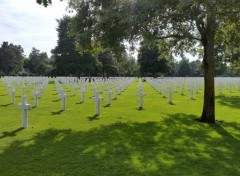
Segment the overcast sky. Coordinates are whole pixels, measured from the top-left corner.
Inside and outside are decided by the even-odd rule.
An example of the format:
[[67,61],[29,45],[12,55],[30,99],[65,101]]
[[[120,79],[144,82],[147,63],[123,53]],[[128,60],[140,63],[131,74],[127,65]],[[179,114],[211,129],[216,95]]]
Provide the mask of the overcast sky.
[[0,0],[0,44],[2,45],[3,41],[6,41],[15,45],[21,45],[24,50],[24,54],[28,56],[31,51],[32,47],[38,48],[41,52],[47,52],[50,58],[50,51],[56,46],[57,38],[57,30],[56,32],[57,24],[56,19],[61,19],[66,13],[65,9],[67,5],[67,1],[62,2],[58,0],[53,0],[53,4],[46,8],[37,4],[35,0]]

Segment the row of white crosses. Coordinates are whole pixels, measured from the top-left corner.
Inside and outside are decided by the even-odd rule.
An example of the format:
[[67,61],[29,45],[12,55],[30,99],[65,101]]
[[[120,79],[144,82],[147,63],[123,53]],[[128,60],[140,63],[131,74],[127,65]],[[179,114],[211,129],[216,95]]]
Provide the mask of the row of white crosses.
[[139,109],[142,109],[143,107],[143,97],[147,95],[144,93],[144,88],[142,83],[142,79],[140,78],[139,77],[138,84],[138,90],[137,95],[139,98]]
[[21,77],[14,77],[8,76],[10,77],[3,77],[3,81],[8,93],[11,94],[11,103],[14,104],[15,102],[15,95],[18,88],[21,83]]
[[[31,78],[27,77],[26,81],[29,86],[33,87],[34,91],[33,93],[34,99],[34,106],[37,107],[38,105],[38,97],[40,94],[40,97],[46,88],[49,82],[49,78],[38,79],[34,77]],[[23,92],[22,99],[22,103],[19,103],[18,107],[21,109],[22,109],[22,126],[23,128],[27,128],[28,126],[28,110],[32,109],[32,107],[31,105],[27,103],[27,95],[26,97],[24,90]],[[39,92],[38,90],[39,88]]]
[[[80,89],[81,93],[81,102],[84,102],[85,100],[85,92],[86,92],[89,79],[90,78],[85,78],[67,77],[56,77],[58,78],[54,79],[56,88],[60,98],[62,102],[62,106],[61,110],[66,110],[66,100],[67,96],[63,87],[68,87],[66,88],[71,89],[72,86],[74,90],[74,94],[76,94],[78,88]],[[93,99],[96,101],[96,114],[100,114],[100,101],[103,99],[99,96],[99,92],[96,91],[96,88],[94,83],[93,81],[95,80],[92,80]],[[60,83],[61,81],[61,85]]]
[[194,99],[194,93],[199,93],[199,90],[203,84],[203,79],[201,78],[166,78],[168,77],[162,78],[151,78],[147,77],[146,80],[155,90],[162,94],[162,97],[166,98],[166,94],[168,94],[168,100],[171,105],[173,102],[173,96],[172,98],[173,93],[177,93],[178,92],[178,88],[180,88],[180,94],[183,95],[184,95],[185,86],[187,86],[188,90],[190,94],[190,99]]
[[[48,78],[44,77],[4,77],[3,80],[9,94],[10,93],[12,95],[11,98],[11,103],[14,104],[15,102],[15,95],[16,91],[21,84],[22,86],[22,103],[18,104],[18,106],[21,110],[22,108],[22,126],[23,128],[27,128],[28,126],[28,110],[32,109],[32,107],[31,105],[27,103],[27,97],[25,94],[25,89],[26,87],[35,89],[34,90],[33,94],[34,98],[34,106],[38,107],[38,97],[39,93],[42,94],[48,84],[49,80]],[[38,87],[41,90],[38,92],[37,90]]]
[[[61,89],[65,89],[64,88],[74,92],[74,96],[75,95],[78,93],[76,92],[80,92],[81,98],[81,102],[84,102],[85,100],[85,92],[87,91],[87,87],[89,78],[85,77],[78,78],[76,77],[59,77],[55,78],[57,79],[60,84],[61,82]],[[58,89],[58,91],[60,95],[60,91]]]
[[59,95],[59,99],[61,99],[61,110],[64,110],[62,111],[66,110],[66,102],[67,94],[66,94],[64,89],[63,89],[61,85],[58,81],[59,80],[55,78],[54,80],[56,89]]
[[45,77],[4,77],[3,80],[4,80],[4,84],[9,94],[11,94],[11,103],[14,104],[15,102],[15,95],[19,88],[20,87],[21,87],[22,95],[25,95],[26,91],[26,89],[29,89],[30,91],[34,90],[33,93],[33,94],[35,98],[35,104],[37,107],[36,93],[39,97],[43,93],[48,83],[49,79]]
[[225,89],[229,89],[228,90],[231,94],[234,90],[235,89],[237,88],[238,91],[240,91],[240,78],[234,78],[222,77],[219,77],[215,78],[215,83],[218,90],[219,94],[222,94],[223,92],[224,87]]
[[104,100],[102,99],[104,98],[100,97],[100,93],[103,92],[103,91],[106,86],[107,100],[107,104],[110,105],[111,105],[111,94],[113,93],[112,90],[116,91],[115,92],[115,99],[117,99],[118,94],[119,94],[123,91],[133,82],[134,78],[110,78],[106,79],[100,78],[92,78],[91,80],[93,93],[94,95],[92,99],[95,101],[96,105],[96,115],[99,115],[100,113],[100,102]]
[[[169,102],[173,102],[171,100],[171,94],[172,90],[177,93],[177,89],[180,88],[180,95],[184,95],[184,91],[185,86],[189,92],[189,97],[190,99],[194,99],[194,95],[195,93],[199,93],[199,91],[203,86],[204,82],[203,78],[196,77],[192,78],[170,78],[164,77],[166,78],[145,78],[148,83],[153,87],[160,93],[162,93],[162,97],[166,97],[166,93],[170,93],[169,96]],[[224,89],[229,91],[231,93],[235,91],[233,90],[237,90],[240,91],[240,78],[232,78],[220,77],[216,77],[215,80],[215,84],[219,94],[222,94]]]

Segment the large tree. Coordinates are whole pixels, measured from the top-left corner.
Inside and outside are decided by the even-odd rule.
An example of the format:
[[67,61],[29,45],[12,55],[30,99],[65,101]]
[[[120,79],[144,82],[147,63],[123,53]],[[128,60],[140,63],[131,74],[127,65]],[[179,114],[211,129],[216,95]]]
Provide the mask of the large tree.
[[70,34],[70,26],[71,18],[67,16],[65,16],[61,19],[57,20],[58,24],[57,33],[58,31],[58,38],[57,45],[52,51],[52,52],[54,56],[54,63],[55,69],[54,67],[53,74],[55,75],[70,76],[68,75],[77,76],[97,76],[97,72],[100,66],[100,64],[96,58],[92,56],[89,52],[80,53],[76,51],[75,41],[74,37]]
[[146,42],[142,42],[139,50],[138,57],[138,62],[140,66],[140,70],[141,76],[150,76],[154,77],[162,75],[167,73],[170,69],[168,65],[168,60],[165,58],[160,58],[160,52],[161,52],[158,47],[157,44],[153,44],[153,46],[151,46],[147,43]]
[[179,63],[178,77],[179,76],[183,77],[190,76],[190,69],[189,60],[185,59],[182,59]]
[[24,60],[24,69],[25,69],[32,74],[37,75],[47,75],[50,69],[49,63],[49,59],[46,52],[42,52],[39,50],[33,47],[28,59]]
[[3,43],[0,48],[0,72],[3,74],[7,75],[12,74],[16,74],[20,71],[22,70],[23,62],[23,48],[19,45],[10,44],[7,42],[3,42]]
[[[195,53],[202,49],[203,53],[204,83],[205,82],[203,110],[201,117],[201,121],[211,123],[215,123],[215,93],[214,89],[215,61],[218,50],[216,43],[224,43],[224,35],[231,34],[231,30],[237,30],[240,28],[232,27],[225,28],[230,25],[239,26],[240,18],[240,1],[232,0],[227,1],[223,0],[150,0],[124,0],[120,1],[114,0],[98,0],[78,1],[70,0],[70,7],[76,10],[77,13],[76,18],[81,19],[85,26],[80,26],[74,30],[79,45],[90,47],[95,45],[116,48],[126,40],[138,40],[142,38],[163,40],[172,46],[169,52],[180,54],[187,51]],[[224,52],[232,47],[225,48],[221,48]]]

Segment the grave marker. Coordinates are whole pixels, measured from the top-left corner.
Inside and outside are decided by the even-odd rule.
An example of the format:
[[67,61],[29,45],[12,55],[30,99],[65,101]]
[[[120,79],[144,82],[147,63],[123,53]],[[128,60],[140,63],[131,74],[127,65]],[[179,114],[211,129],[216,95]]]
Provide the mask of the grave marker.
[[172,90],[172,88],[170,86],[166,92],[168,92],[169,96],[169,103],[172,104],[172,94],[177,91]]
[[111,105],[111,96],[112,92],[109,88],[106,92],[108,96],[108,105]]
[[190,99],[194,99],[193,94],[194,90],[193,86],[190,86],[188,90],[190,91]]
[[14,88],[11,88],[13,89],[8,92],[11,93],[11,103],[14,104],[15,102],[15,92],[16,92]]
[[34,90],[33,94],[34,98],[34,106],[37,107],[38,105],[38,97],[39,93],[35,87]]
[[181,95],[184,95],[184,84],[181,84]]
[[33,109],[32,108],[30,104],[27,104],[27,98],[24,94],[22,97],[22,103],[17,106],[21,109],[22,109],[22,126],[23,128],[27,128],[28,126],[28,114],[27,110]]
[[100,113],[100,102],[103,101],[103,98],[99,96],[99,92],[96,92],[95,95],[96,96],[91,99],[95,100],[96,104],[96,115],[99,115]]
[[147,95],[145,94],[144,94],[142,89],[140,89],[137,95],[139,98],[139,109],[142,109],[143,107],[143,97]]
[[84,102],[85,100],[85,96],[86,88],[87,87],[83,86],[81,88],[82,97],[81,95],[81,102]]
[[60,96],[60,98],[62,102],[61,110],[66,110],[66,99],[67,95],[66,95],[64,90],[62,90]]

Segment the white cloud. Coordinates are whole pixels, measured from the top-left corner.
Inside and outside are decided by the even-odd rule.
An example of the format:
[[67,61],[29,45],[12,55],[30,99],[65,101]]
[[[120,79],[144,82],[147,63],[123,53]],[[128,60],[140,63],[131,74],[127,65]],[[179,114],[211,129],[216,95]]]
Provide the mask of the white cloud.
[[67,5],[67,1],[53,0],[53,4],[46,8],[37,4],[35,0],[0,0],[0,43],[2,44],[3,40],[13,44],[22,46],[24,50],[26,55],[28,56],[33,46],[43,52],[47,52],[50,57],[50,50],[56,46],[57,37],[57,33],[56,29],[58,25],[56,19],[60,19],[67,13],[65,10]]

